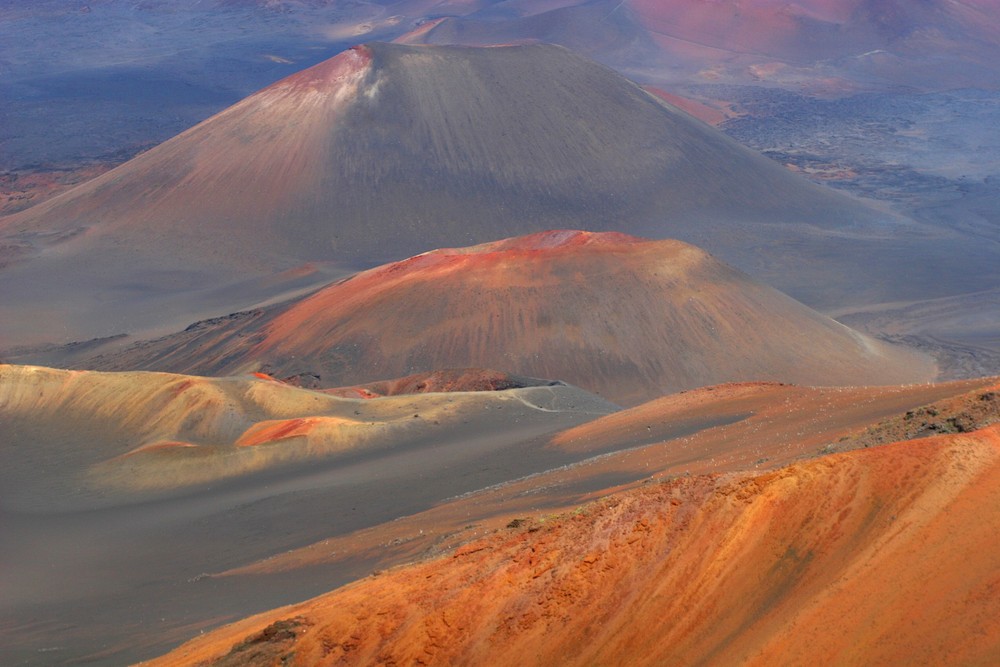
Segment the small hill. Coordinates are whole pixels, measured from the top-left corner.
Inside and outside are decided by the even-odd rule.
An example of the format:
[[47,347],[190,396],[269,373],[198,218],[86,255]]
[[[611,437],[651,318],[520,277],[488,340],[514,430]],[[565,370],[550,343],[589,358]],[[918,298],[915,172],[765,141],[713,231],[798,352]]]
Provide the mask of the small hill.
[[651,241],[616,233],[552,231],[469,247],[434,251],[363,272],[310,295],[281,305],[192,325],[186,331],[83,363],[88,366],[111,370],[137,368],[217,375],[261,370],[279,377],[303,374],[316,375],[319,386],[336,387],[452,367],[496,368],[519,375],[560,378],[623,404],[633,404],[678,390],[737,380],[775,380],[811,385],[889,384],[928,380],[934,375],[933,364],[921,355],[867,338],[733,269],[695,247],[676,241]]

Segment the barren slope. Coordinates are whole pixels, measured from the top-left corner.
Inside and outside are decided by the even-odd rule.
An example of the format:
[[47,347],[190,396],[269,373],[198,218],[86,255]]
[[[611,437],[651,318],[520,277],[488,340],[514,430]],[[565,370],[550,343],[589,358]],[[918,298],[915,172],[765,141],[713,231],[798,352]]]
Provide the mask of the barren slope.
[[391,663],[454,664],[754,664],[979,664],[1000,660],[1000,599],[995,593],[1000,556],[993,547],[1000,506],[1000,428],[992,427],[970,434],[946,436],[829,456],[764,474],[682,478],[605,499],[544,523],[529,523],[468,544],[442,558],[390,571],[305,603],[270,612],[194,640],[150,665],[271,664],[317,665]]
[[[100,177],[0,222],[0,347],[47,341],[65,342],[180,323],[179,318],[228,312],[322,280],[322,276],[400,259],[432,247],[484,242],[503,236],[569,226],[682,239],[703,244],[726,259],[804,295],[837,303],[889,298],[884,291],[917,291],[927,285],[885,281],[901,258],[917,262],[931,250],[929,237],[897,238],[912,233],[890,217],[806,181],[663,102],[612,71],[558,47],[542,45],[486,49],[372,44],[351,50],[276,83]],[[316,261],[296,274],[280,273]]]
[[496,391],[435,393],[367,399],[339,398],[254,377],[211,379],[155,373],[110,374],[0,365],[0,521],[4,536],[0,548],[0,664],[71,664],[119,665],[163,652],[200,628],[321,593],[333,582],[348,582],[370,570],[370,561],[359,552],[355,562],[272,578],[269,583],[220,582],[206,576],[336,535],[346,534],[424,510],[446,499],[581,459],[585,454],[552,451],[544,446],[551,434],[618,408],[581,390],[558,383]]
[[0,546],[0,661],[13,664],[120,664],[159,653],[200,631],[269,608],[308,598],[387,566],[435,552],[510,523],[529,527],[555,512],[654,479],[777,466],[834,449],[859,447],[936,429],[975,428],[999,417],[996,378],[941,385],[813,389],[771,384],[732,385],[691,391],[602,418],[615,408],[572,387],[555,385],[491,392],[416,395],[350,400],[287,386],[265,378],[204,379],[155,373],[111,374],[0,366],[0,419],[3,423],[0,513],[5,537]]
[[553,231],[460,249],[439,250],[367,271],[289,304],[190,327],[187,331],[84,364],[111,369],[141,368],[216,375],[262,370],[280,377],[299,374],[317,376],[322,386],[332,387],[450,367],[495,368],[521,375],[560,378],[626,405],[682,389],[737,380],[776,380],[807,384],[838,385],[889,384],[932,379],[933,367],[925,357],[866,338],[721,263],[697,248],[675,241],[649,241],[614,233]]
[[[405,377],[379,381],[359,385],[327,389],[323,393],[350,398],[371,398],[396,395],[436,392],[491,391],[537,386],[558,386],[560,382],[512,375],[502,372],[479,368],[457,368],[413,374]],[[320,379],[306,377],[318,383]]]

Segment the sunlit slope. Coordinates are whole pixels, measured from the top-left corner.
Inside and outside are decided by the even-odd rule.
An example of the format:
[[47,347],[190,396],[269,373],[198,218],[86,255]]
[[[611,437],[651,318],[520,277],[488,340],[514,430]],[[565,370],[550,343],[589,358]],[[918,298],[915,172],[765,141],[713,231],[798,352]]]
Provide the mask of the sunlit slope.
[[322,665],[386,662],[525,664],[810,664],[815,663],[954,664],[991,663],[1000,658],[1000,599],[994,593],[1000,558],[994,548],[994,527],[1000,511],[1000,431],[994,426],[974,433],[950,435],[828,456],[767,473],[683,478],[609,497],[569,514],[513,528],[463,546],[447,556],[369,578],[319,598],[252,618],[188,643],[152,665],[288,663]]

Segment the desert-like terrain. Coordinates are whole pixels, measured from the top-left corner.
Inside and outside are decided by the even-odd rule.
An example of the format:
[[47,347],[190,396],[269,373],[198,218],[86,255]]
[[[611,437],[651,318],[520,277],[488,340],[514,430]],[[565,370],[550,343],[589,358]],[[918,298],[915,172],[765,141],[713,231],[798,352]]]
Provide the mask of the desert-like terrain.
[[0,6],[0,665],[662,664],[991,664],[1000,662],[995,526],[1000,520],[1000,168],[1000,7],[985,0],[506,0],[367,2],[340,0],[9,0]]
[[810,389],[778,384],[729,385],[677,394],[625,411],[573,387],[543,383],[500,391],[408,394],[368,399],[347,399],[255,377],[212,380],[157,373],[96,373],[7,366],[0,377],[5,426],[2,504],[7,535],[2,550],[4,660],[59,663],[86,658],[106,665],[146,657],[219,622],[299,600],[388,566],[433,554],[517,521],[557,513],[653,478],[771,469],[807,458],[933,433],[970,432],[997,419],[996,380],[860,389]]

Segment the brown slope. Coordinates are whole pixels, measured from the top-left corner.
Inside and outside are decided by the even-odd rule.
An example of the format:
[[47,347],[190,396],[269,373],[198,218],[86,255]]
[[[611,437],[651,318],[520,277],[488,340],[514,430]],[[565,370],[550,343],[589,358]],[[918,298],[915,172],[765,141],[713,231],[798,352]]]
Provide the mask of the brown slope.
[[987,664],[1000,659],[1000,629],[993,527],[1000,510],[1000,429],[994,427],[971,434],[942,437],[831,456],[761,475],[685,478],[604,499],[572,514],[472,542],[445,557],[371,578],[308,602],[261,615],[190,642],[150,665],[271,664],[319,665],[389,663],[456,664],[848,664]]
[[[618,74],[558,47],[542,45],[485,49],[374,44],[353,49],[279,82],[96,179],[0,222],[4,245],[16,250],[0,284],[0,345],[83,339],[175,323],[183,314],[239,309],[301,284],[282,278],[266,286],[252,280],[317,260],[333,273],[399,259],[431,247],[472,243],[554,227],[581,226],[699,242],[710,240],[723,257],[777,278],[802,293],[828,293],[832,276],[844,274],[842,264],[878,277],[857,281],[833,299],[863,300],[888,288],[895,260],[882,245],[887,217],[804,180],[650,95]],[[919,261],[921,254],[906,246],[907,261]],[[854,253],[839,252],[845,242]],[[908,282],[901,289],[920,290]]]
[[204,374],[228,374],[262,369],[279,376],[307,373],[318,375],[324,386],[352,385],[373,377],[392,377],[439,368],[468,366],[500,369],[517,374],[564,379],[620,403],[637,403],[672,391],[733,380],[775,380],[824,385],[890,384],[931,379],[934,369],[924,357],[868,339],[728,267],[697,248],[675,241],[649,241],[614,233],[556,231],[458,249],[439,250],[367,271],[284,306],[206,325],[90,363],[103,368],[147,368]]
[[[434,394],[347,401],[257,378],[204,379],[153,373],[106,374],[0,367],[0,446],[5,464],[0,471],[0,515],[5,529],[0,554],[0,662],[33,662],[57,638],[62,662],[88,657],[98,664],[121,664],[163,651],[205,627],[312,596],[412,554],[469,538],[477,531],[602,496],[609,486],[635,485],[648,478],[783,464],[825,448],[868,444],[840,439],[897,413],[908,426],[904,412],[932,402],[942,424],[973,411],[944,399],[977,389],[967,402],[996,389],[996,379],[937,385],[849,389],[756,385],[697,390],[638,407],[625,420],[596,420],[594,430],[564,430],[614,408],[571,387],[537,387],[476,394]],[[285,553],[305,544],[316,546],[304,559],[310,570],[289,569]],[[266,577],[207,577],[258,561]],[[224,474],[203,485],[191,483],[221,469]],[[548,446],[554,430],[572,435]]]

